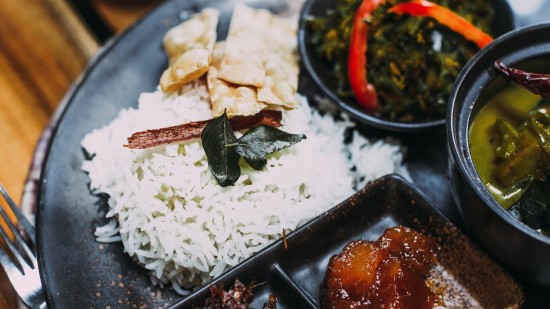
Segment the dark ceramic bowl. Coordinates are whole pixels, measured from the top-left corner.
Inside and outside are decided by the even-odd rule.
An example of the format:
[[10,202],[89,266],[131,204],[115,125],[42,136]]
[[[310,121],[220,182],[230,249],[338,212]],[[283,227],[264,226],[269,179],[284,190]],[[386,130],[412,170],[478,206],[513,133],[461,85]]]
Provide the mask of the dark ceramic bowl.
[[[355,119],[365,124],[379,129],[396,132],[416,132],[425,130],[436,127],[442,127],[445,122],[444,117],[432,121],[424,122],[414,122],[408,123],[392,121],[370,114],[364,111],[354,99],[343,99],[337,95],[334,83],[331,79],[326,65],[323,60],[318,57],[310,44],[312,35],[311,30],[306,24],[308,17],[312,17],[325,16],[329,9],[334,8],[336,0],[307,0],[304,5],[300,17],[300,22],[298,36],[298,40],[300,55],[306,70],[311,77],[325,95],[340,108],[347,112]],[[506,0],[493,0],[496,13],[493,25],[492,26],[495,37],[514,29],[514,21],[513,14]]]
[[449,139],[449,165],[448,174],[451,184],[453,196],[463,218],[480,242],[494,257],[519,276],[547,288],[550,287],[550,238],[542,235],[514,218],[498,204],[485,187],[474,166],[468,145],[469,141],[468,133],[472,120],[488,98],[507,85],[502,78],[496,77],[490,68],[495,60],[501,60],[507,65],[540,72],[550,72],[550,23],[522,28],[501,36],[471,59],[461,72],[452,90],[447,118],[447,131]]

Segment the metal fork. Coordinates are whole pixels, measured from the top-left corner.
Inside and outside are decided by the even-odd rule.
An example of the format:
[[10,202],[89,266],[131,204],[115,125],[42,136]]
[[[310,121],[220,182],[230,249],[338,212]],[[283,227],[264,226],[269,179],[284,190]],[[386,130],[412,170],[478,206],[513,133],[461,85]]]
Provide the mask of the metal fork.
[[[34,227],[23,214],[20,209],[9,195],[3,185],[0,183],[0,192],[4,200],[9,206],[18,221],[13,222],[0,203],[0,213],[7,227],[0,228],[0,235],[5,243],[5,250],[0,250],[0,261],[12,285],[25,305],[31,308],[46,308],[45,301],[40,279],[37,261],[35,253],[35,234]],[[14,237],[9,237],[11,233]]]

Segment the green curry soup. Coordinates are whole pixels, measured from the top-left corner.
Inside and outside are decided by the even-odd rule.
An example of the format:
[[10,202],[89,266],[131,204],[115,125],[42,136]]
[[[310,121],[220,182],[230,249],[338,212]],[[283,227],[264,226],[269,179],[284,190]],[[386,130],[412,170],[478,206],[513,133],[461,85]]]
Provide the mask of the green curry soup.
[[[475,116],[470,127],[469,136],[469,148],[476,169],[481,179],[489,191],[499,204],[510,211],[516,217],[533,228],[545,230],[550,223],[543,226],[526,221],[542,219],[532,217],[533,213],[544,216],[543,220],[549,221],[550,216],[550,209],[539,209],[530,200],[537,196],[545,200],[548,192],[530,194],[529,199],[525,198],[525,194],[534,183],[542,182],[546,171],[550,168],[549,140],[545,138],[550,132],[550,104],[548,100],[543,100],[538,96],[519,86],[510,85],[491,97]],[[525,218],[526,213],[531,217]],[[546,183],[543,188],[548,188]],[[519,209],[521,206],[527,209]]]

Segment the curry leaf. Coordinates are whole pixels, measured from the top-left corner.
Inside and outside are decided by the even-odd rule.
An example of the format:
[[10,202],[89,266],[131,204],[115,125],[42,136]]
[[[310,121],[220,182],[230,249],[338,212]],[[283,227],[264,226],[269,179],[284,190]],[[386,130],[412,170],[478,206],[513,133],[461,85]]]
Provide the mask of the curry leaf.
[[519,219],[533,229],[541,229],[546,231],[550,231],[550,169],[546,169],[546,176],[539,180],[535,180],[529,187],[520,200],[513,204],[510,210],[513,216]]
[[271,153],[293,145],[306,138],[304,134],[290,134],[270,126],[262,125],[253,128],[246,133],[239,139],[235,138],[229,119],[225,113],[219,117],[212,119],[203,130],[201,136],[202,143],[207,157],[209,168],[219,185],[223,187],[234,185],[240,176],[240,169],[239,162],[241,155],[249,165],[257,170],[261,169],[267,164],[266,156]]
[[250,166],[257,170],[261,170],[267,163],[266,156],[271,153],[293,145],[306,138],[306,136],[302,134],[291,134],[270,126],[265,125],[261,125],[246,132],[238,141],[235,149],[237,153],[241,155]]
[[211,120],[203,130],[201,137],[202,142],[207,158],[209,164],[209,168],[220,186],[225,187],[234,184],[240,176],[239,155],[236,151],[234,146],[237,141],[228,118],[225,112],[224,114]]

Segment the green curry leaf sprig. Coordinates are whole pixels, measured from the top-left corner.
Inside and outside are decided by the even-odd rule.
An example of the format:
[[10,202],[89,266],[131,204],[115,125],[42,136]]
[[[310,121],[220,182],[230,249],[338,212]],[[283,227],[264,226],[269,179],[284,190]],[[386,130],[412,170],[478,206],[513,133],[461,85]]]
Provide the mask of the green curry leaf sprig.
[[240,171],[239,161],[241,157],[255,170],[261,170],[266,166],[267,162],[266,156],[269,154],[293,145],[306,138],[304,134],[291,134],[270,126],[262,125],[253,128],[246,132],[243,136],[238,139],[234,134],[229,119],[225,113],[217,118],[212,119],[204,129],[201,135],[202,143],[208,160],[209,168],[219,185],[223,187],[234,185],[240,176],[241,170]]

